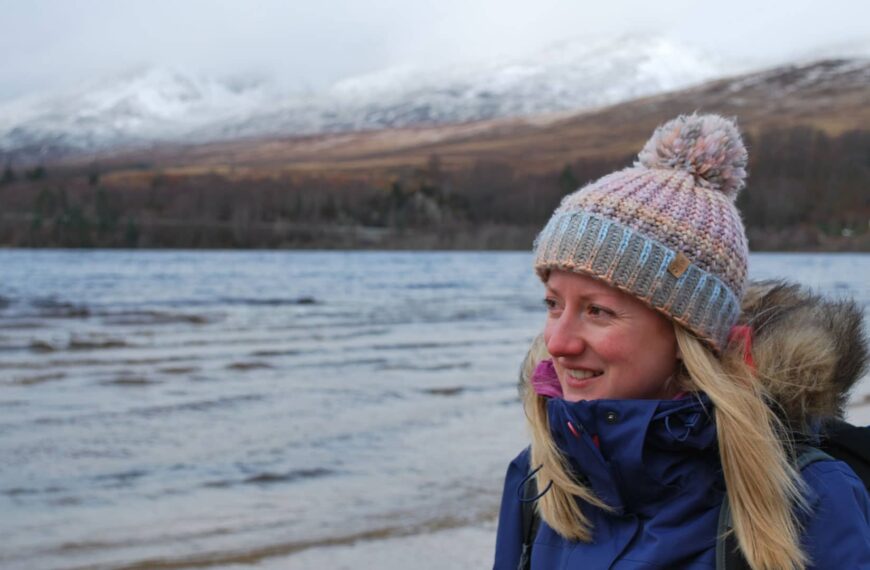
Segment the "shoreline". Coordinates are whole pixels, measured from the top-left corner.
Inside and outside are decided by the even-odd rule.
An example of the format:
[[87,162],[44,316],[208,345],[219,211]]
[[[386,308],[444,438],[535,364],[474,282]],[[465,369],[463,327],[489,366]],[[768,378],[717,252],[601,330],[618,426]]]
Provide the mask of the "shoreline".
[[338,546],[319,546],[310,548],[285,556],[270,557],[253,564],[236,564],[213,567],[219,570],[347,570],[359,568],[379,568],[385,570],[404,570],[411,567],[417,570],[440,570],[444,568],[463,570],[486,568],[492,566],[495,549],[496,519],[482,523],[424,533],[369,540],[362,540]]

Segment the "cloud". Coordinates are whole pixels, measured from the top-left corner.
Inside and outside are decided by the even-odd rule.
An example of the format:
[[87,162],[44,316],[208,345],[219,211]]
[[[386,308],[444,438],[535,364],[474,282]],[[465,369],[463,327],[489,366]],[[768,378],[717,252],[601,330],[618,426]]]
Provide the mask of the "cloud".
[[801,0],[773,4],[747,0],[735,0],[727,4],[674,0],[646,4],[625,0],[594,2],[587,0],[452,0],[409,2],[405,0],[290,0],[151,0],[147,2],[116,0],[30,0],[26,2],[0,0],[4,21],[0,49],[0,98],[9,98],[35,91],[55,90],[71,84],[144,65],[170,66],[208,74],[256,74],[275,78],[284,88],[316,90],[341,78],[397,65],[448,65],[453,62],[529,53],[567,38],[612,36],[637,33],[662,33],[729,57],[773,59],[805,54],[820,46],[842,40],[867,39],[865,22],[870,21],[870,4],[841,0],[819,3]]

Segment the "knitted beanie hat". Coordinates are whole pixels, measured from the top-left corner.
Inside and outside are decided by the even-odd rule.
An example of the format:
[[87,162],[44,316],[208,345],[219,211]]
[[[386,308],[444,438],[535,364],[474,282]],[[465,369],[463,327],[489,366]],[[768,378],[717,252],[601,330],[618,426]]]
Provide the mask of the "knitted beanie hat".
[[744,228],[734,202],[746,178],[747,152],[734,123],[717,115],[694,115],[677,117],[657,129],[638,156],[638,161],[631,167],[609,174],[565,197],[535,241],[535,270],[544,282],[553,268],[589,275],[630,294],[689,329],[718,352],[725,346],[731,327],[736,323],[746,284],[748,249]]

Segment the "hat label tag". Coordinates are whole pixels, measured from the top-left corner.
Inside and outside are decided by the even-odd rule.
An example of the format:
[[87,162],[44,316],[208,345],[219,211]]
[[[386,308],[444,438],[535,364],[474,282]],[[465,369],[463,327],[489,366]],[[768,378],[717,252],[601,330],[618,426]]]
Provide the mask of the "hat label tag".
[[668,266],[668,272],[672,274],[673,276],[678,278],[682,276],[691,264],[689,258],[681,252],[678,252],[676,256]]

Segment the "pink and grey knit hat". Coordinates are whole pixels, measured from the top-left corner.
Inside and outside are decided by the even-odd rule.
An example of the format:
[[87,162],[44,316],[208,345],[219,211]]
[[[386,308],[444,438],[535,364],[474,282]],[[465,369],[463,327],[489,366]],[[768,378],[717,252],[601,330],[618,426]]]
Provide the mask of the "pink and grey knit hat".
[[745,183],[747,152],[734,122],[715,115],[683,115],[659,127],[644,147],[633,166],[608,175],[565,197],[535,242],[535,270],[544,281],[552,268],[586,274],[631,294],[686,327],[719,352],[725,345],[730,328],[736,323],[746,283],[748,250],[744,228],[734,202]]

